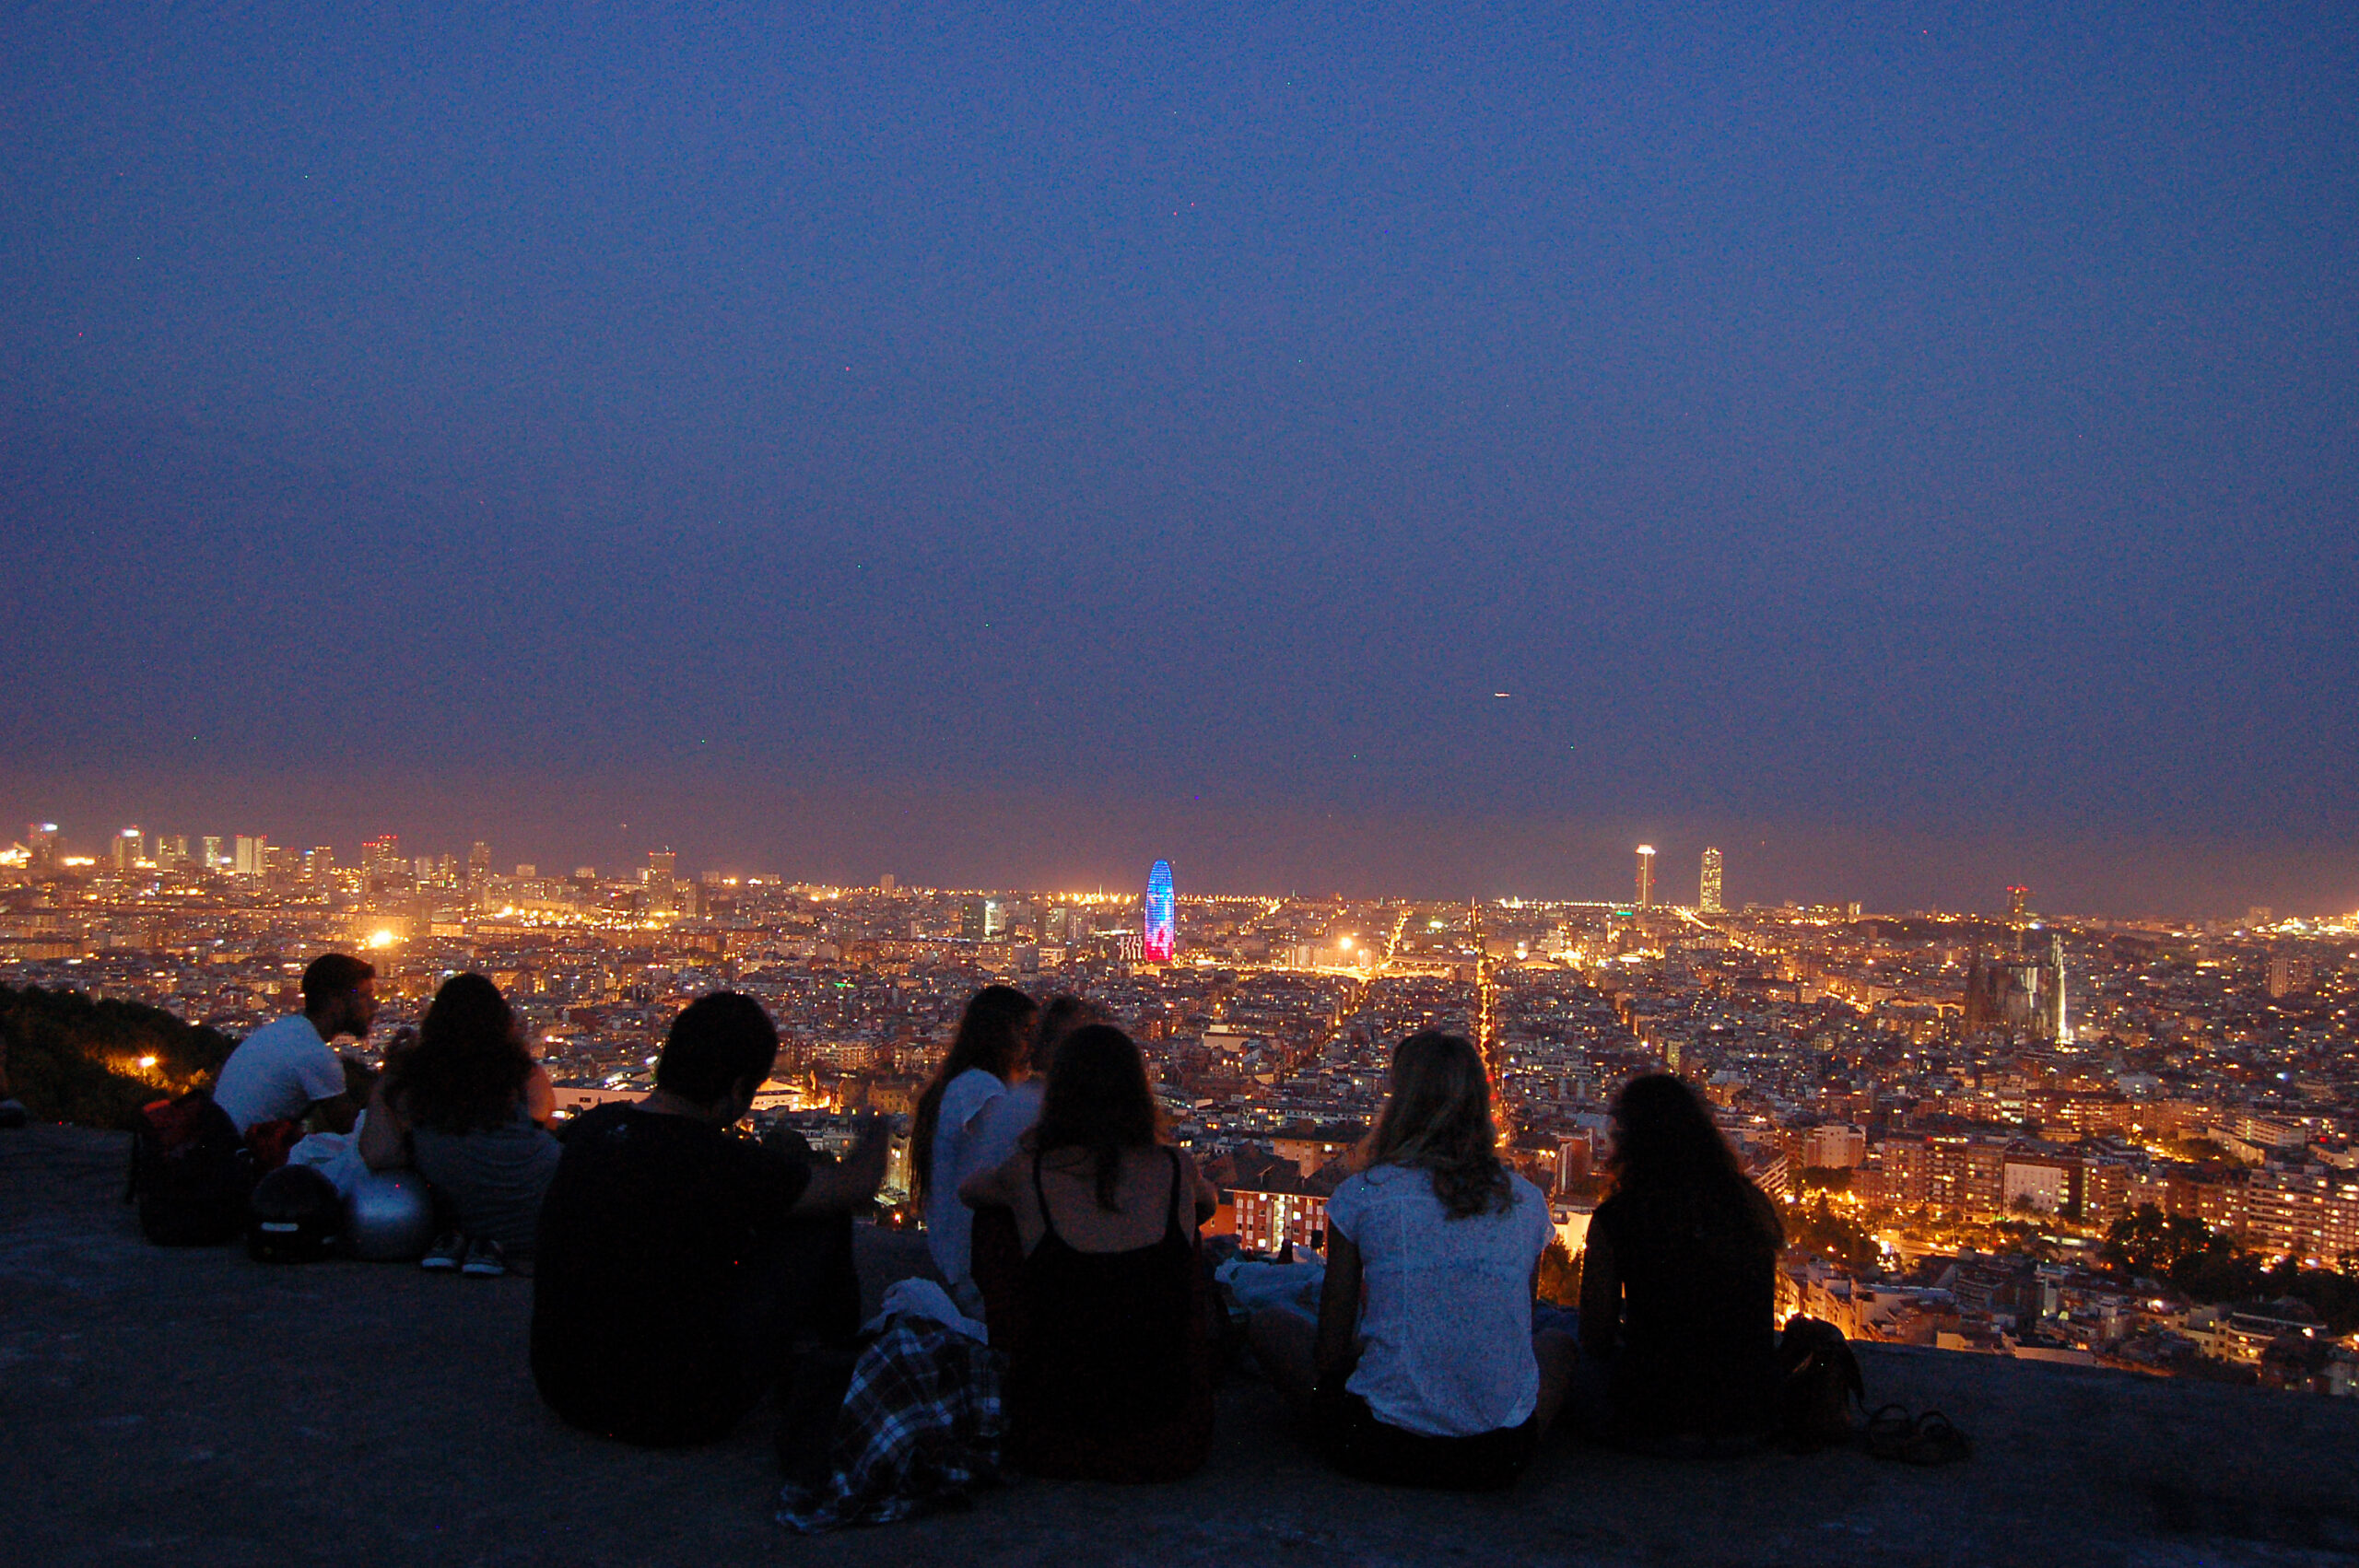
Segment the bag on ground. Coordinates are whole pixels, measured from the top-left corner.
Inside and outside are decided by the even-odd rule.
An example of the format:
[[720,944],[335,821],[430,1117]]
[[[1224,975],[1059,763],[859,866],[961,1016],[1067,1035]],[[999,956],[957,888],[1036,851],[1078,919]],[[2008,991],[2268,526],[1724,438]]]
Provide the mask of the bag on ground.
[[229,1116],[202,1089],[145,1106],[135,1125],[126,1201],[135,1201],[141,1231],[151,1243],[163,1246],[216,1246],[234,1240],[244,1229],[247,1199],[254,1183],[253,1164],[246,1143]]

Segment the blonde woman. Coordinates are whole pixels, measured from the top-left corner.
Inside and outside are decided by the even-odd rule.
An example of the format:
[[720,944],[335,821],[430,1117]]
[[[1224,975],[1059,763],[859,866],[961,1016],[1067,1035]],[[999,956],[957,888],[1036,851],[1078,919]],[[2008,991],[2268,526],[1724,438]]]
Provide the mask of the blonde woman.
[[1429,1031],[1406,1038],[1395,1052],[1388,1103],[1363,1154],[1364,1168],[1338,1188],[1327,1207],[1328,1270],[1318,1321],[1285,1307],[1264,1309],[1251,1324],[1255,1352],[1330,1459],[1349,1473],[1381,1482],[1478,1490],[1512,1485],[1562,1405],[1578,1353],[1571,1336],[1532,1328],[1537,1262],[1554,1233],[1543,1194],[1501,1164],[1481,1057],[1464,1037]]

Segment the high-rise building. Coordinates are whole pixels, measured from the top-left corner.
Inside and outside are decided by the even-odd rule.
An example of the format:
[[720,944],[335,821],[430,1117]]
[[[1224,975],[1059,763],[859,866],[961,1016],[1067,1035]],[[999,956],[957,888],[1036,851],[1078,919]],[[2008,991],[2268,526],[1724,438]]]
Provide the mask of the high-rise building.
[[890,895],[897,890],[897,882],[895,876],[888,872],[881,875],[877,886],[880,894]]
[[1699,889],[1698,908],[1701,913],[1711,914],[1722,912],[1722,853],[1716,848],[1708,848],[1702,851]]
[[2027,886],[2011,885],[2006,888],[2008,918],[2011,922],[2023,923],[2026,918],[2030,890]]
[[983,896],[967,900],[962,909],[961,934],[966,940],[987,941],[999,935],[1005,929],[1005,913],[998,899]]
[[1151,869],[1143,903],[1142,959],[1151,963],[1168,963],[1176,954],[1176,895],[1171,869],[1168,860],[1156,860]]
[[268,848],[266,837],[260,835],[240,835],[235,837],[231,870],[235,875],[261,878],[268,870]]
[[1640,845],[1637,850],[1637,907],[1644,909],[1651,907],[1653,891],[1653,863],[1656,851],[1652,845]]
[[34,870],[48,870],[53,866],[56,856],[56,837],[59,825],[52,822],[38,822],[29,825],[27,841],[29,853],[29,863]]
[[201,868],[206,871],[225,869],[229,863],[223,852],[223,839],[217,836],[203,836],[201,839],[202,852]]
[[111,843],[111,863],[113,869],[123,872],[132,869],[144,858],[144,836],[137,826],[123,828]]
[[650,851],[648,865],[641,879],[650,884],[668,890],[675,880],[676,853],[668,849]]

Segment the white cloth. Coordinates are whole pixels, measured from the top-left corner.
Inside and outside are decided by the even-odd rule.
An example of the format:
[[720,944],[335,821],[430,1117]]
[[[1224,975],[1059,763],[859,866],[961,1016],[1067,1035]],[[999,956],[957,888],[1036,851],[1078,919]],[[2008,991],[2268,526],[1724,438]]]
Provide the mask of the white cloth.
[[1538,1392],[1538,1369],[1531,1341],[1533,1269],[1555,1232],[1543,1197],[1530,1182],[1510,1176],[1513,1202],[1507,1211],[1463,1218],[1449,1217],[1424,1170],[1380,1164],[1341,1184],[1327,1205],[1327,1225],[1356,1245],[1361,1260],[1360,1359],[1347,1384],[1386,1424],[1429,1434],[1461,1437],[1519,1425],[1533,1414]]
[[369,1175],[369,1168],[358,1153],[368,1113],[364,1108],[348,1135],[317,1131],[299,1140],[288,1151],[287,1163],[316,1168],[334,1185],[340,1196],[349,1197],[360,1179]]
[[346,1092],[342,1061],[306,1016],[288,1014],[253,1032],[233,1050],[218,1074],[212,1096],[241,1133],[257,1123],[301,1117],[314,1102],[334,1098]]
[[895,1316],[908,1316],[930,1321],[980,1343],[989,1343],[989,1330],[984,1324],[960,1312],[940,1285],[923,1278],[913,1277],[898,1281],[885,1291],[878,1313],[862,1328],[863,1333],[879,1332]]
[[986,1102],[969,1125],[967,1158],[969,1174],[991,1169],[1005,1162],[1015,1151],[1021,1137],[1038,1123],[1045,1087],[1039,1078],[1029,1078]]
[[926,1203],[925,1223],[930,1254],[955,1298],[973,1299],[970,1269],[972,1212],[957,1198],[958,1186],[980,1166],[973,1164],[971,1122],[990,1101],[1006,1094],[1006,1085],[996,1076],[981,1069],[968,1069],[946,1084],[938,1110]]
[[1272,1305],[1286,1306],[1316,1317],[1320,1307],[1326,1270],[1324,1263],[1310,1262],[1280,1264],[1233,1258],[1215,1268],[1215,1279],[1227,1286],[1240,1305],[1252,1312]]

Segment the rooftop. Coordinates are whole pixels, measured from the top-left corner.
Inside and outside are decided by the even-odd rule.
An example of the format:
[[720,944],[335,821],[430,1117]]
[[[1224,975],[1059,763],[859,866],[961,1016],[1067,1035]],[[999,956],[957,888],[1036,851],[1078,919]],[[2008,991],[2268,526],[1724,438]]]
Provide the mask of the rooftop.
[[[773,1464],[762,1415],[720,1447],[687,1453],[638,1452],[569,1432],[542,1410],[525,1370],[531,1282],[431,1277],[408,1267],[351,1263],[266,1269],[234,1248],[173,1252],[147,1246],[121,1199],[125,1136],[39,1126],[0,1141],[0,1511],[17,1561],[76,1563],[622,1563],[726,1562],[1221,1564],[1566,1563],[2055,1564],[2341,1563],[2359,1550],[2359,1403],[1952,1353],[1862,1348],[1871,1398],[1948,1411],[1977,1441],[1971,1462],[1921,1471],[1845,1452],[1700,1464],[1649,1460],[1554,1442],[1513,1493],[1476,1498],[1389,1492],[1333,1477],[1290,1444],[1268,1387],[1242,1378],[1226,1387],[1213,1460],[1190,1482],[1144,1489],[1018,1480],[964,1514],[807,1540],[772,1525]],[[910,1237],[863,1232],[863,1266],[873,1298],[886,1278],[919,1268]]]

